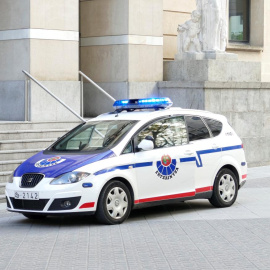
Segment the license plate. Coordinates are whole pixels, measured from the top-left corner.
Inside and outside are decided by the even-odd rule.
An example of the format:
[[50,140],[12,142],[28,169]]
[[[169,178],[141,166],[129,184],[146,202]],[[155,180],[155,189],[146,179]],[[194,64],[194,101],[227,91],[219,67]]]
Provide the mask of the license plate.
[[25,191],[21,192],[22,191],[16,191],[14,194],[14,198],[16,199],[31,200],[39,200],[39,193],[37,192],[29,192]]

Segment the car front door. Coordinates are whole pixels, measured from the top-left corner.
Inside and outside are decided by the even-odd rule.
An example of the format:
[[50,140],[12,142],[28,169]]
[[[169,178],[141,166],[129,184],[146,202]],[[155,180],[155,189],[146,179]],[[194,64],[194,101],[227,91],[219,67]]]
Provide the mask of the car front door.
[[191,197],[195,195],[194,173],[195,163],[187,163],[185,164],[180,162],[180,158],[188,157],[194,153],[193,146],[188,145],[187,132],[184,116],[176,116],[157,120],[157,121],[151,123],[137,134],[134,139],[135,146],[138,146],[141,141],[146,138],[152,138],[153,144],[153,149],[151,150],[145,151],[137,149],[135,153],[135,166],[138,191],[138,200],[134,203],[141,203],[174,199],[180,198]]

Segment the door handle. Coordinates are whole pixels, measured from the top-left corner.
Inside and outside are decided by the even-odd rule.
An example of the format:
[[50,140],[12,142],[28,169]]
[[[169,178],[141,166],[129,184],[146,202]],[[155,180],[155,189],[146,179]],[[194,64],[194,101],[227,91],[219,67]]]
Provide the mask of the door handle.
[[212,145],[212,149],[218,149],[220,147],[218,145],[214,144]]
[[191,150],[187,150],[184,152],[184,156],[185,155],[189,156],[194,154]]

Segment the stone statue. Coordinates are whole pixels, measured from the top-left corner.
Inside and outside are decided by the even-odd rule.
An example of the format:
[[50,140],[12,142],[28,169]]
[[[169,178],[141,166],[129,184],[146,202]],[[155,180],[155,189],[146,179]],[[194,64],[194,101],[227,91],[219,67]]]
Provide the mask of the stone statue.
[[201,11],[202,16],[201,23],[201,33],[200,40],[202,44],[202,51],[209,51],[224,52],[226,48],[227,38],[227,18],[226,14],[227,6],[227,0],[197,0],[197,9]]
[[190,57],[190,53],[202,53],[216,53],[225,52],[227,41],[227,0],[196,0],[197,5],[197,9],[191,13],[191,19],[183,24],[178,26],[178,53],[175,58],[182,59],[187,53]]
[[201,30],[200,23],[201,16],[200,11],[196,10],[192,12],[191,16],[191,20],[188,21],[181,25],[179,25],[177,31],[185,37],[179,42],[183,43],[179,46],[185,52],[189,52],[191,46],[193,43],[195,51],[199,52],[201,51],[201,47],[199,38],[199,34]]

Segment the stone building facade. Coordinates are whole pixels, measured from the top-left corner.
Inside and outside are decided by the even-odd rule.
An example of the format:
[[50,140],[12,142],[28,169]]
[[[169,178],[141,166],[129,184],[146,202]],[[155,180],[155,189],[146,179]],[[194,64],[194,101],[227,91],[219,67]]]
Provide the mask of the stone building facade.
[[[196,0],[31,0],[0,0],[0,121],[14,120],[22,122],[25,118],[25,77],[21,70],[26,70],[45,85],[75,111],[80,112],[80,83],[78,73],[79,69],[96,82],[115,98],[133,98],[145,96],[171,96],[176,106],[205,109],[226,115],[242,138],[248,150],[248,160],[252,166],[270,164],[270,128],[268,122],[270,118],[270,44],[270,0],[228,0],[228,18],[229,16],[227,52],[238,54],[238,62],[248,62],[251,69],[240,68],[230,69],[224,78],[223,70],[212,68],[217,71],[202,80],[194,80],[191,75],[194,70],[183,77],[176,76],[179,69],[184,68],[183,63],[175,63],[175,69],[168,68],[168,62],[173,61],[177,52],[177,27],[191,18],[192,11],[196,9]],[[31,121],[64,120],[74,120],[73,116],[34,83],[30,81],[29,116]],[[101,94],[95,87],[84,81],[84,116],[90,117],[112,109],[112,102]],[[235,66],[231,63],[223,62],[223,66]],[[262,149],[261,154],[255,153],[258,148]],[[206,68],[215,65],[210,61]]]

